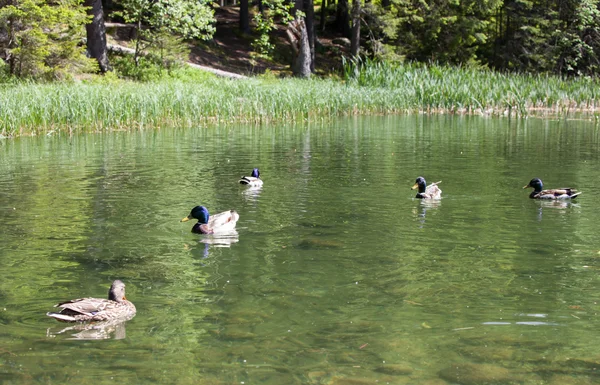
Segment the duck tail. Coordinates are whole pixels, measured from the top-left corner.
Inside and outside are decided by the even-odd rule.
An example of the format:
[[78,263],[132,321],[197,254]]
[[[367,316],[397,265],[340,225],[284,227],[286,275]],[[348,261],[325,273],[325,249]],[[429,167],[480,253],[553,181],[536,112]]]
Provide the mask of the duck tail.
[[241,184],[247,185],[250,184],[250,180],[249,180],[244,176],[243,175],[239,181],[240,185]]
[[577,192],[570,196],[571,199],[574,199],[575,198],[583,192]]

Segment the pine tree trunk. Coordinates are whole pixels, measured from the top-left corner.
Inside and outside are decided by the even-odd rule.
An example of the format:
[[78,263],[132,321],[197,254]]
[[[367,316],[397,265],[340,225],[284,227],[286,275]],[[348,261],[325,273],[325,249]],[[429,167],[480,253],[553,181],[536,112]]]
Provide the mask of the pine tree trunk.
[[91,8],[88,9],[88,14],[93,17],[90,23],[86,25],[87,41],[87,49],[91,57],[97,60],[101,72],[105,73],[110,70],[107,52],[105,23],[104,23],[102,1],[100,0],[85,0],[84,5]]
[[348,9],[348,0],[338,0],[336,11],[336,24],[338,31],[342,33],[346,37],[350,36],[349,16]]
[[320,12],[320,29],[323,33],[325,30],[327,17],[327,13],[328,1],[326,0],[322,0]]
[[239,24],[241,32],[246,34],[250,33],[249,18],[249,1],[247,0],[241,0],[240,3],[240,17]]
[[360,48],[360,23],[361,5],[360,0],[353,0],[352,15],[351,47],[350,53],[353,58],[357,58],[359,54]]
[[308,40],[310,51],[310,68],[313,73],[315,69],[315,40],[314,15],[314,4],[313,0],[304,0],[304,11],[306,15],[305,23],[306,25]]
[[288,23],[288,28],[286,32],[290,41],[294,55],[292,66],[293,75],[298,77],[309,78],[311,74],[311,56],[307,30],[304,20],[300,18]]

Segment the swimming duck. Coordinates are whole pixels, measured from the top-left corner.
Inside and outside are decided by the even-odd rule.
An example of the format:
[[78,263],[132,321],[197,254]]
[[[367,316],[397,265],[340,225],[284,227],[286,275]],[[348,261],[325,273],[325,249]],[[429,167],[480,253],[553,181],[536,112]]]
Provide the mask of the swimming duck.
[[60,312],[56,313],[48,312],[47,315],[60,321],[69,322],[104,321],[119,319],[131,319],[136,313],[136,309],[133,303],[127,300],[125,296],[125,284],[120,280],[115,280],[110,287],[108,294],[108,299],[94,298],[81,298],[63,302],[54,306],[62,308]]
[[411,189],[414,190],[418,188],[418,192],[415,198],[424,199],[441,199],[442,190],[436,185],[442,182],[441,181],[433,183],[427,186],[426,181],[423,177],[418,177],[415,182]]
[[185,222],[191,219],[198,219],[198,222],[193,227],[191,231],[195,233],[205,234],[226,233],[235,230],[237,220],[239,219],[239,214],[233,210],[227,211],[210,216],[209,211],[203,206],[196,206],[191,211],[189,215],[181,220],[181,222]]
[[582,192],[577,192],[577,190],[571,188],[549,189],[543,190],[543,184],[540,178],[534,178],[522,189],[528,188],[532,188],[535,190],[528,196],[532,199],[549,199],[553,200],[560,199],[573,199],[577,197]]
[[254,168],[251,174],[251,176],[242,176],[240,180],[239,181],[240,184],[247,185],[251,187],[262,187],[263,183],[263,182],[260,178],[260,173],[258,168]]

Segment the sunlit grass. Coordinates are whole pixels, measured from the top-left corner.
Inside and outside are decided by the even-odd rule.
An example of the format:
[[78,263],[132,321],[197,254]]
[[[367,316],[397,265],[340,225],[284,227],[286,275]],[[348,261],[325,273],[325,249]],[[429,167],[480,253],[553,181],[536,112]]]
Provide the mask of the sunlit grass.
[[0,91],[0,134],[7,136],[48,133],[56,131],[69,132],[113,130],[132,130],[170,126],[195,126],[216,123],[224,124],[236,122],[260,123],[306,121],[353,114],[379,114],[424,112],[447,113],[475,113],[491,115],[513,115],[524,116],[542,111],[556,115],[567,115],[575,110],[596,113],[596,102],[600,88],[597,81],[589,79],[562,80],[556,77],[544,76],[507,75],[494,72],[445,67],[404,64],[398,65],[372,62],[346,66],[345,81],[317,79],[312,80],[257,78],[242,80],[203,77],[199,80],[165,80],[153,83],[112,82],[62,84],[34,84],[28,83],[5,85]]
[[377,88],[385,92],[389,90],[402,91],[409,97],[411,105],[425,111],[460,112],[495,114],[511,114],[526,116],[540,110],[549,113],[563,115],[573,111],[596,112],[600,90],[598,79],[584,78],[563,79],[557,76],[508,74],[488,70],[412,63],[395,64],[387,62],[365,60],[356,62],[346,62],[344,66],[344,77],[349,84],[365,88]]

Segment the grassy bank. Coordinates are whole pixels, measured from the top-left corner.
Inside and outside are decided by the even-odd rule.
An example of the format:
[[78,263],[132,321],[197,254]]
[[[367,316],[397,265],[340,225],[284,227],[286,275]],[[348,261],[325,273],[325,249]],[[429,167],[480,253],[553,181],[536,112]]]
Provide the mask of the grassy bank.
[[6,137],[60,131],[70,132],[121,129],[138,129],[167,126],[194,126],[211,123],[301,121],[353,114],[409,113],[415,112],[472,113],[492,115],[513,115],[548,114],[565,116],[576,111],[597,115],[597,102],[600,89],[597,81],[582,79],[565,81],[553,77],[504,75],[486,71],[469,70],[462,68],[428,67],[407,65],[395,66],[371,63],[361,66],[347,67],[346,81],[315,79],[311,80],[260,78],[244,80],[230,80],[205,76],[184,80],[166,80],[154,83],[109,82],[65,84],[27,84],[5,85],[0,91],[0,134]]

